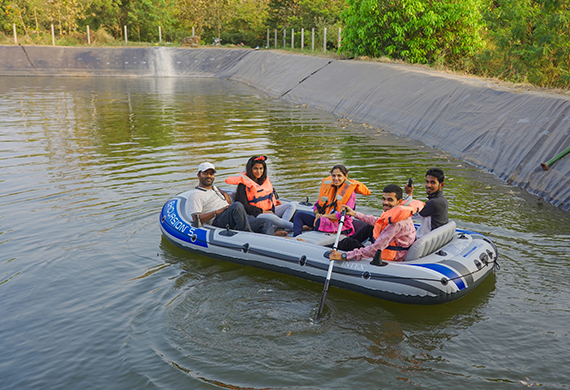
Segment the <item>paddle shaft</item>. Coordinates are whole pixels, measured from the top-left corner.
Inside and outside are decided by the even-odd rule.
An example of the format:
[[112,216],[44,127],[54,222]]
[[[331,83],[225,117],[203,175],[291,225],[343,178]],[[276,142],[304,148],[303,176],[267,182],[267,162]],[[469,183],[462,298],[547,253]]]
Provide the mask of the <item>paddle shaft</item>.
[[[323,290],[319,307],[316,318],[318,320],[322,312],[328,291],[329,286],[332,275],[332,273],[334,266],[334,260],[330,260],[330,262]],[[337,249],[341,233],[345,218],[346,210],[343,210],[341,214],[341,219],[340,219],[337,233],[334,245],[333,246],[333,250]]]

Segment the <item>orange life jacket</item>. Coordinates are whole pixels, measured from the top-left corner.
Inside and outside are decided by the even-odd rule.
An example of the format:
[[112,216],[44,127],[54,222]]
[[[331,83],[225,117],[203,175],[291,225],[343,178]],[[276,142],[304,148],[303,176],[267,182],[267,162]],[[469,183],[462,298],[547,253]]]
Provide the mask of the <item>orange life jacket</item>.
[[338,189],[332,185],[332,177],[328,176],[322,180],[318,202],[318,209],[321,214],[330,214],[333,210],[340,212],[341,210],[341,206],[346,204],[350,198],[353,192],[367,196],[371,194],[368,188],[362,183],[358,181],[350,179],[347,179]]
[[261,185],[250,178],[244,173],[240,174],[240,175],[228,177],[225,181],[226,183],[235,185],[244,184],[246,188],[246,193],[249,203],[254,206],[258,207],[265,211],[273,210],[276,202],[275,191],[268,177]]
[[[384,212],[376,222],[374,227],[373,234],[374,239],[376,240],[384,229],[390,224],[394,224],[412,216],[422,210],[424,206],[424,203],[418,200],[412,200],[404,203],[402,200],[401,204],[390,209]],[[393,261],[395,258],[398,250],[406,250],[409,248],[404,248],[397,245],[394,240],[386,249],[382,250],[381,255],[382,260]]]

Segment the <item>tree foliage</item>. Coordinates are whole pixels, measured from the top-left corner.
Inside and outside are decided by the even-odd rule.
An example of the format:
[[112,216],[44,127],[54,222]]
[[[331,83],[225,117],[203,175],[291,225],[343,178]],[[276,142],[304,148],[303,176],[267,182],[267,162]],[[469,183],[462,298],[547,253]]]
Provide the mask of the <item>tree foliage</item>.
[[224,42],[239,44],[244,43],[251,46],[261,46],[265,33],[267,27],[266,22],[268,17],[269,5],[269,0],[240,0],[236,6],[232,8],[232,12],[228,15],[227,22],[224,26],[224,33],[220,35]]
[[479,10],[482,0],[347,0],[348,6],[342,15],[346,24],[344,38],[343,51],[357,55],[364,55],[376,57],[385,56],[402,59],[412,63],[430,63],[455,64],[463,58],[472,55],[483,46],[481,31],[484,25]]
[[476,70],[478,73],[488,76],[499,76],[512,81],[529,82],[542,86],[570,86],[570,2],[566,0],[495,0],[490,3],[483,13],[488,27],[488,39],[489,47],[480,55]]
[[266,24],[271,28],[293,28],[298,29],[303,28],[308,29],[317,27],[317,23],[333,25],[339,24],[340,16],[345,6],[344,0],[269,0],[269,16]]
[[[250,46],[265,45],[267,29],[278,29],[281,42],[282,30],[286,28],[289,44],[291,29],[295,30],[295,42],[300,44],[301,29],[304,28],[305,46],[310,38],[310,29],[315,28],[315,46],[322,47],[324,38],[323,30],[327,29],[327,47],[332,50],[338,46],[338,27],[343,28],[341,52],[351,55],[377,57],[385,56],[410,62],[442,65],[486,76],[547,86],[570,87],[570,0],[0,0],[0,32],[11,37],[14,24],[19,37],[28,43],[51,43],[50,25],[54,25],[56,34],[65,42],[85,42],[86,25],[102,37],[109,33],[117,40],[123,40],[124,25],[128,27],[129,41],[157,42],[159,25],[164,39],[177,40],[191,34],[193,28],[204,44],[212,43],[213,38],[221,38],[223,43],[245,44]],[[5,43],[9,41],[0,34]]]
[[18,30],[25,34],[36,33],[53,24],[60,34],[70,34],[78,29],[82,20],[85,19],[87,9],[89,4],[87,0],[61,0],[57,1],[47,0],[2,0],[0,3],[0,24],[4,31],[10,31],[15,23]]

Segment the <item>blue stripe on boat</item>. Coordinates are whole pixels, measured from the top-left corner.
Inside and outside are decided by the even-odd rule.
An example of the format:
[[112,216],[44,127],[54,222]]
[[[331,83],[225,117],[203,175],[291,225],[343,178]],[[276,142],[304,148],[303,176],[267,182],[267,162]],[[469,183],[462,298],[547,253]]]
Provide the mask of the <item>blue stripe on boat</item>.
[[176,206],[179,200],[175,199],[166,203],[161,213],[160,220],[161,225],[173,236],[186,242],[192,244],[208,248],[207,237],[207,232],[205,229],[195,228],[184,221],[179,214]]
[[445,276],[456,284],[459,290],[465,289],[466,287],[460,275],[453,270],[443,265],[434,263],[428,264],[409,264],[411,265],[419,267],[427,268],[440,273]]

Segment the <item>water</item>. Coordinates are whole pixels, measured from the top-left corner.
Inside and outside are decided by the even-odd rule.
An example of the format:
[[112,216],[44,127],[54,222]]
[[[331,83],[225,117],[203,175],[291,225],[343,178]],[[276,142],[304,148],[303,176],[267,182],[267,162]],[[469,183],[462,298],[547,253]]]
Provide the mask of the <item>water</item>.
[[[441,151],[310,108],[270,99],[249,88],[225,80],[45,78],[2,78],[0,84],[0,389],[182,389],[365,389],[466,387],[472,389],[537,387],[569,389],[570,340],[568,331],[570,288],[570,215]],[[334,163],[345,163],[354,178],[366,183],[374,195],[357,201],[359,209],[372,214],[379,206],[382,187],[391,182],[404,184],[409,176],[416,180],[416,196],[425,199],[421,184],[426,168],[440,165],[447,174],[445,192],[450,204],[450,216],[462,228],[481,231],[499,245],[501,270],[486,280],[474,293],[452,304],[423,307],[390,303],[331,287],[323,321],[313,322],[323,286],[318,283],[194,255],[173,246],[160,235],[157,215],[168,197],[196,185],[196,166],[205,159],[216,163],[218,181],[243,169],[246,159],[255,154],[267,154],[270,177],[282,197],[315,200],[320,180]]]

